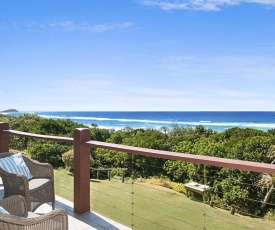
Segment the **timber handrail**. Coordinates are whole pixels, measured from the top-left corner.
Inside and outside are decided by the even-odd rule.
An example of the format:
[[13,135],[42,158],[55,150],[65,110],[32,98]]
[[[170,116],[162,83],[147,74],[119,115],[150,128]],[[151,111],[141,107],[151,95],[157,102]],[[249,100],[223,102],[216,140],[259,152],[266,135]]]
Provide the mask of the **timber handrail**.
[[262,163],[256,162],[239,160],[206,156],[191,154],[182,153],[151,149],[129,146],[122,145],[96,141],[89,141],[83,144],[92,147],[100,148],[119,151],[133,154],[151,157],[167,159],[172,160],[176,160],[193,163],[222,167],[230,168],[249,171],[258,172],[264,173],[275,174],[275,165],[273,164]]
[[[89,141],[81,143],[85,146],[90,147],[100,148],[130,153],[135,155],[139,155],[151,157],[167,159],[172,160],[176,160],[193,163],[209,165],[213,166],[230,168],[249,171],[265,173],[271,174],[275,174],[275,164],[270,164],[257,162],[238,160],[232,159],[198,155],[193,154],[181,153],[168,151],[158,150],[136,147],[110,143],[97,141]],[[74,139],[67,137],[53,136],[37,134],[30,133],[13,130],[3,130],[3,132],[20,136],[53,141],[62,142],[73,143]]]
[[24,137],[26,137],[38,139],[48,140],[60,142],[73,143],[73,138],[66,137],[54,136],[38,134],[31,133],[25,132],[14,130],[3,130],[2,132],[9,134],[12,134]]

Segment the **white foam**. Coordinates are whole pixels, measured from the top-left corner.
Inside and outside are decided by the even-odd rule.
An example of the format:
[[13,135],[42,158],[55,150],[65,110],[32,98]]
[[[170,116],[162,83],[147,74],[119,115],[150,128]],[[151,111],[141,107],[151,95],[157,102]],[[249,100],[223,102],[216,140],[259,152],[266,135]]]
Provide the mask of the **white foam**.
[[[275,123],[267,123],[263,124],[259,123],[235,122],[213,122],[206,120],[202,120],[197,122],[195,121],[179,121],[159,120],[137,119],[114,118],[100,117],[92,117],[76,116],[72,116],[68,117],[64,115],[65,116],[43,115],[39,115],[39,116],[50,119],[66,119],[73,120],[84,123],[80,121],[86,121],[92,123],[95,121],[111,121],[113,122],[124,123],[123,126],[118,125],[113,125],[107,126],[109,125],[97,126],[101,128],[120,130],[127,126],[126,122],[132,127],[131,123],[140,123],[140,125],[136,124],[134,128],[153,128],[158,129],[164,125],[171,125],[169,126],[175,125],[192,126],[194,127],[200,125],[206,126],[211,128],[212,127],[224,127],[228,128],[235,127],[241,127],[245,128],[246,127],[257,128],[270,129],[275,128]],[[149,124],[157,124],[152,126]]]

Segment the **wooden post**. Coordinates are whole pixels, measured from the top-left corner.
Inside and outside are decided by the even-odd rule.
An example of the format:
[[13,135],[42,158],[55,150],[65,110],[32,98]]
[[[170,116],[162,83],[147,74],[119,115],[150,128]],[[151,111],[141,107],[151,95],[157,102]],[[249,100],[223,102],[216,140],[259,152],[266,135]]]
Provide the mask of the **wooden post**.
[[9,135],[8,133],[4,133],[3,130],[9,130],[9,123],[5,122],[0,122],[0,153],[3,152],[9,152]]
[[90,140],[90,130],[86,128],[78,128],[74,130],[74,212],[81,214],[90,211],[90,146],[85,146],[82,144]]
[[108,179],[110,182],[111,178],[111,170],[108,170]]
[[123,171],[122,169],[122,183],[124,183],[125,173],[124,169]]

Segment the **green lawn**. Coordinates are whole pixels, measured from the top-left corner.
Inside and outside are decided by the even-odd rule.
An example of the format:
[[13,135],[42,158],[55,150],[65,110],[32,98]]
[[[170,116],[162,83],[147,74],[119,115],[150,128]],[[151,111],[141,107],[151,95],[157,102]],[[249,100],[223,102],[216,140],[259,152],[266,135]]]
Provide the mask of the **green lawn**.
[[[194,201],[181,194],[177,193],[172,190],[158,186],[137,182],[133,184],[129,182],[122,183],[118,180],[91,180],[91,210],[95,211],[114,220],[130,227],[133,222],[134,229],[159,229],[157,230],[166,229],[191,229],[201,229],[205,226],[206,229],[228,230],[245,229],[275,229],[275,222],[238,215],[232,215],[227,211],[217,208],[213,208],[206,204]],[[55,180],[56,194],[72,201],[73,199],[73,177],[65,172],[59,171],[55,171]]]

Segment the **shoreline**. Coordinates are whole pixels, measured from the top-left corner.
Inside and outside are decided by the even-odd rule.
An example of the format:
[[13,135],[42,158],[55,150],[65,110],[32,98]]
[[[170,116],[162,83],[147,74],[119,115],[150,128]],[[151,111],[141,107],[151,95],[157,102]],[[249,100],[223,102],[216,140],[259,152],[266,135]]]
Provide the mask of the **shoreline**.
[[18,116],[26,114],[33,114],[48,119],[68,119],[74,122],[91,127],[94,123],[98,128],[107,129],[113,129],[116,131],[127,128],[140,129],[151,129],[160,130],[163,126],[171,130],[174,126],[195,128],[197,126],[202,126],[206,129],[210,129],[217,132],[221,132],[235,127],[244,128],[250,128],[265,131],[275,129],[275,112],[239,112],[235,113],[229,112],[172,112],[174,111],[166,112],[98,112],[100,111],[94,112],[90,111],[82,112],[68,111],[70,112],[20,112],[3,114],[9,116]]

